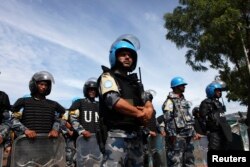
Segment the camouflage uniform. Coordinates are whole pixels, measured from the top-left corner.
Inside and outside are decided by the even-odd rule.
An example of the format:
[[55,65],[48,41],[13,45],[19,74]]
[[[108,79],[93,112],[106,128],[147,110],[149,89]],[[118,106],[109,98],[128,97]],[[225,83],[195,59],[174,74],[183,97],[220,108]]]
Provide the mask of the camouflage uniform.
[[191,142],[191,138],[195,135],[195,131],[193,125],[193,121],[192,117],[188,111],[190,107],[183,94],[181,97],[180,97],[175,94],[171,91],[170,93],[163,105],[163,109],[166,129],[166,132],[169,139],[169,147],[167,153],[169,166],[176,166],[180,167],[185,166],[194,166],[194,159],[193,152],[194,148]]
[[166,159],[165,148],[165,138],[161,133],[161,128],[155,116],[156,115],[156,111],[154,111],[154,113],[151,119],[147,125],[147,127],[146,127],[149,132],[150,133],[154,132],[156,136],[150,134],[149,136],[148,137],[147,143],[145,146],[144,165],[146,167],[150,167],[155,166],[160,167],[165,166]]
[[[137,62],[137,51],[140,47],[140,42],[136,37],[130,34],[126,34],[117,38],[117,39],[111,46],[109,54],[109,59],[111,68],[109,68],[102,66],[103,73],[101,75],[98,80],[99,92],[99,105],[100,103],[99,112],[101,129],[103,135],[102,140],[106,147],[103,149],[104,155],[102,166],[119,166],[134,167],[143,166],[143,131],[142,133],[143,126],[142,122],[146,123],[151,118],[153,111],[153,106],[149,99],[142,98],[144,93],[143,86],[138,78],[136,73],[131,72],[135,70]],[[100,148],[104,144],[99,144]]]
[[[105,167],[114,166],[132,166],[134,167],[143,166],[143,135],[140,131],[140,127],[136,125],[131,128],[133,130],[127,130],[129,129],[123,130],[124,128],[114,127],[110,126],[108,129],[108,133],[106,142],[105,147],[105,151],[104,158],[102,164],[102,166],[107,166]],[[116,92],[120,94],[119,87],[114,79],[110,74],[106,73],[101,77],[100,92],[101,95],[106,94],[106,98],[111,98],[116,99],[112,101],[117,101],[120,97],[116,96],[117,95],[112,92]],[[113,85],[111,87],[107,87],[107,83],[108,81],[110,85]],[[99,109],[103,112],[103,107]],[[100,102],[101,104],[101,99]],[[133,122],[134,124],[134,119]]]
[[105,154],[103,166],[109,167],[110,166],[135,166],[135,167],[139,166],[143,166],[143,148],[142,137],[137,135],[139,134],[137,133],[126,133],[125,131],[119,130],[112,130],[108,132],[108,137],[106,142],[105,153]]
[[66,144],[65,153],[66,151],[66,163],[67,167],[74,167],[75,165],[75,161],[76,159],[75,155],[76,151],[75,146],[75,142],[76,136],[74,132],[73,133],[73,128],[71,126],[68,121],[69,119],[69,112],[67,109],[66,111],[62,118],[58,118],[58,115],[57,117],[57,121],[60,122],[60,131],[62,134],[65,140]]

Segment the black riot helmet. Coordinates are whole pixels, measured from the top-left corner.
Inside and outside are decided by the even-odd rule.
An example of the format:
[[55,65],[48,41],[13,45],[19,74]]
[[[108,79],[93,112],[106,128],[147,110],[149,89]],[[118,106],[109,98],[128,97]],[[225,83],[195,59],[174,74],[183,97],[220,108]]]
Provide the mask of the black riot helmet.
[[199,114],[199,106],[195,106],[197,107],[194,107],[192,111],[192,115],[195,117],[197,117],[197,114]]
[[45,94],[45,96],[49,95],[51,91],[52,83],[56,83],[54,81],[53,75],[46,71],[41,71],[36,73],[32,76],[32,77],[29,83],[29,88],[31,92],[31,95],[34,95],[38,90],[37,86],[37,82],[42,81],[46,81],[48,84],[48,88]]
[[96,91],[96,96],[97,98],[98,94],[97,79],[95,78],[89,78],[85,83],[83,87],[83,93],[85,97],[88,97],[88,89],[90,88],[94,88]]
[[150,90],[146,90],[144,93],[145,98],[144,96],[144,98],[151,101],[152,102],[154,96],[156,96],[156,91],[149,89]]

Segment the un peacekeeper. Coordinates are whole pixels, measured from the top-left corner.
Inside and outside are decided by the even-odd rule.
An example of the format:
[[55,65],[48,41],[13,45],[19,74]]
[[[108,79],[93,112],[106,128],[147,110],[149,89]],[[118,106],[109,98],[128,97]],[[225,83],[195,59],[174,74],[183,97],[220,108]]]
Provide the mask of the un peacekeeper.
[[56,115],[56,118],[59,123],[60,121],[60,132],[63,136],[65,140],[66,146],[65,150],[66,152],[66,166],[69,167],[74,167],[75,165],[75,151],[76,153],[75,145],[76,135],[73,130],[72,126],[69,122],[69,112],[67,109],[66,111],[62,117],[63,118],[58,118],[58,115]]
[[[164,135],[165,131],[161,131],[161,128],[156,118],[156,112],[155,109],[151,118],[145,128],[148,132],[148,141],[145,146],[144,165],[144,167],[148,167],[152,165],[157,167],[164,166],[163,161],[166,161],[162,159],[161,159],[163,156],[159,155],[157,152],[159,148],[160,147],[156,147],[160,145],[163,146],[164,143],[157,143],[155,142],[157,135],[161,135],[165,137]],[[147,97],[148,100],[149,98],[152,103],[153,97],[153,93],[154,95],[157,93],[152,90],[148,90],[144,92]],[[166,149],[162,147],[161,149],[165,150]],[[152,157],[152,163],[150,158],[150,157]],[[164,156],[164,158],[166,158],[165,153]]]
[[98,80],[100,97],[100,112],[99,110],[100,119],[103,119],[103,124],[107,130],[107,139],[105,145],[104,157],[102,162],[102,166],[113,166],[111,167],[119,166],[134,167],[143,166],[143,140],[140,128],[148,122],[152,116],[153,111],[153,107],[151,102],[142,98],[142,86],[138,81],[136,73],[128,74],[136,68],[137,60],[137,49],[139,49],[139,40],[132,35],[123,35],[116,40],[112,45],[110,51],[109,58],[111,69],[103,66],[103,72]]
[[83,93],[85,97],[86,98],[80,99],[78,99],[74,101],[69,109],[70,115],[70,123],[72,124],[73,128],[79,135],[83,135],[83,137],[87,139],[91,137],[91,133],[96,133],[96,130],[98,125],[98,121],[99,115],[98,117],[99,106],[99,102],[94,99],[98,97],[98,93],[97,82],[93,78],[89,78],[85,83],[83,87]]
[[226,121],[226,118],[223,116],[225,112],[225,108],[219,100],[220,97],[221,99],[223,88],[221,84],[217,82],[213,82],[206,87],[206,92],[207,98],[202,101],[199,108],[199,112],[205,126],[206,133],[208,138],[208,150],[226,150],[227,148],[227,144],[232,141],[232,137],[231,128]]
[[202,119],[200,115],[199,108],[199,106],[197,106],[193,108],[192,113],[192,114],[194,118],[194,122],[195,120],[194,126],[196,133],[200,134],[201,135],[206,135],[205,128],[205,126]]
[[162,107],[164,116],[165,123],[166,133],[169,139],[168,150],[167,149],[168,165],[169,167],[174,166],[182,167],[183,166],[194,166],[194,157],[193,152],[194,148],[191,142],[193,136],[195,140],[199,138],[194,129],[194,120],[189,112],[190,106],[189,102],[186,100],[183,94],[185,90],[185,87],[187,84],[182,77],[174,77],[171,81],[171,87],[173,91],[169,93],[167,98]]
[[27,138],[36,138],[38,133],[48,133],[48,137],[58,137],[60,128],[60,122],[56,121],[56,112],[60,114],[59,118],[65,113],[65,109],[58,103],[52,100],[46,99],[46,96],[50,94],[52,87],[52,83],[54,83],[54,78],[49,72],[45,71],[41,71],[34,74],[31,79],[29,83],[29,88],[31,93],[31,97],[24,97],[20,98],[14,103],[13,108],[13,128],[17,136],[25,134]]
[[9,119],[10,121],[10,116],[9,112],[11,109],[11,107],[8,95],[5,92],[1,91],[0,92],[0,144],[2,144],[5,138],[6,139],[7,139],[9,135],[9,131],[11,126]]

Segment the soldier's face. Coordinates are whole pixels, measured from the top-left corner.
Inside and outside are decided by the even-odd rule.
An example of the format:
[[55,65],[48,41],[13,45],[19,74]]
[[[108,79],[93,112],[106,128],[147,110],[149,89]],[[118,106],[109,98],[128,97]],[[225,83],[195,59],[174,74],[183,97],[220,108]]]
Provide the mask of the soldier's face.
[[41,94],[45,94],[48,89],[48,82],[44,81],[41,81],[37,82],[38,93],[39,92]]
[[95,98],[96,96],[96,89],[92,88],[89,88],[88,90],[88,94],[89,98]]
[[215,96],[216,98],[220,98],[222,96],[222,92],[221,89],[215,89]]
[[121,51],[117,53],[117,60],[121,63],[123,67],[127,68],[131,67],[132,63],[133,65],[133,60],[131,52],[127,51]]
[[180,85],[176,87],[176,91],[179,93],[184,93],[185,91],[185,85]]

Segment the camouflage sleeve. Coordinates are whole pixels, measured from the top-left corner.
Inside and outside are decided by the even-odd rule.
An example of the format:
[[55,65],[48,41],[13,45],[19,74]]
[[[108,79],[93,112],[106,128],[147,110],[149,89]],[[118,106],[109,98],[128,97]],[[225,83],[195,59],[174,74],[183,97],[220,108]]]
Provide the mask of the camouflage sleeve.
[[174,121],[173,122],[174,116],[173,111],[174,105],[171,99],[167,99],[164,103],[162,107],[162,108],[164,115],[165,129],[169,136],[175,136],[176,134],[176,129]]
[[1,135],[3,139],[7,139],[7,138],[9,135],[11,127],[11,124],[9,122],[5,122],[1,124],[0,127],[0,137]]
[[58,131],[59,132],[60,131],[61,123],[61,118],[57,116],[55,116],[55,120],[53,124],[52,129]]
[[163,112],[164,114],[164,118],[165,122],[168,122],[172,120],[173,116],[173,104],[172,100],[168,99],[164,102],[164,103],[162,107]]
[[75,110],[69,111],[70,123],[71,123],[73,128],[79,135],[83,132],[85,131],[85,130],[81,124],[79,122],[79,110],[77,109]]
[[29,129],[22,124],[17,116],[18,114],[18,112],[15,112],[13,115],[12,123],[12,127],[15,132],[20,135],[23,134],[24,134],[25,130]]
[[74,101],[70,107],[69,110],[69,121],[73,128],[79,135],[84,131],[85,131],[85,130],[81,124],[80,124],[79,120],[79,116],[80,112],[79,110],[81,107],[81,99],[77,99],[79,100]]
[[66,121],[67,120],[61,119],[60,120],[60,132],[61,130],[62,134],[65,134],[63,135],[67,134],[68,130],[67,132]]

